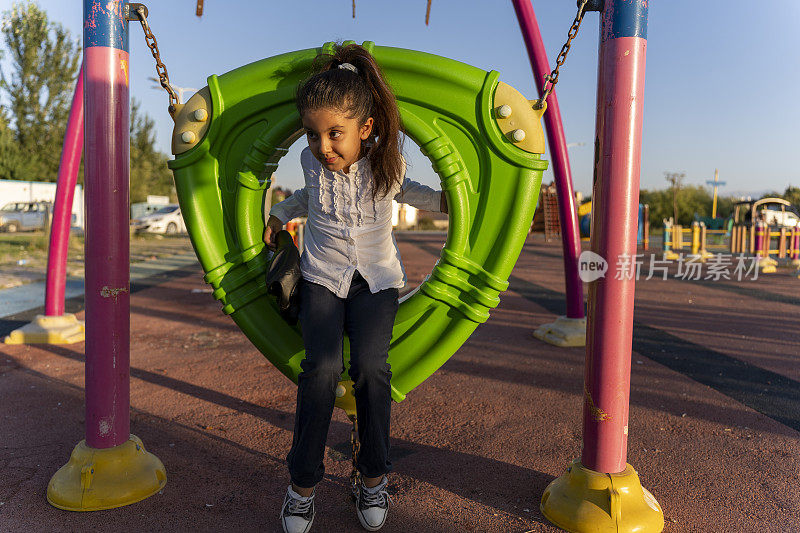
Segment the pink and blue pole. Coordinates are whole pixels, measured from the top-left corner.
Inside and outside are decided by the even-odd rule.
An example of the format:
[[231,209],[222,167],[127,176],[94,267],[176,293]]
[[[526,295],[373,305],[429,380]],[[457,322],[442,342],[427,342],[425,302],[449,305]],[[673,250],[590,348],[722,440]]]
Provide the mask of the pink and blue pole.
[[613,531],[661,532],[664,525],[663,512],[655,498],[643,487],[634,468],[626,463],[635,279],[636,270],[619,272],[616,265],[632,263],[637,250],[638,206],[648,0],[605,0],[601,17],[598,78],[591,249],[610,263],[607,276],[589,283],[583,417],[583,447],[581,459],[573,461],[566,473],[549,484],[542,496],[540,507],[546,518],[563,529],[577,533]]
[[84,36],[85,178],[86,224],[85,240],[86,396],[86,444],[92,448],[109,448],[123,444],[130,439],[129,394],[129,147],[128,25],[123,1],[84,0]]
[[591,249],[608,261],[610,268],[607,276],[591,283],[589,287],[583,428],[583,449],[581,463],[593,471],[605,473],[621,473],[626,467],[635,278],[631,276],[616,276],[614,271],[618,258],[634,258],[637,248],[637,230],[648,1],[644,0],[607,0],[601,18],[597,99],[595,172]]
[[[585,317],[582,284],[579,275],[579,256],[581,252],[580,235],[578,225],[567,146],[557,96],[555,90],[547,97],[547,109],[544,118],[558,197],[559,218],[561,226],[566,288],[567,318],[581,318]],[[550,73],[548,59],[531,0],[512,0],[524,39],[539,94],[543,94],[544,76]]]
[[66,129],[58,175],[48,257],[45,302],[45,316],[63,316],[65,311],[65,296],[66,268],[72,208],[84,139],[84,118],[83,67],[81,64]]
[[130,434],[129,345],[130,335],[129,312],[129,217],[128,213],[129,145],[128,28],[126,2],[119,0],[84,0],[84,37],[85,181],[86,216],[85,249],[86,262],[85,305],[86,330],[85,357],[85,439],[75,446],[68,462],[55,473],[48,484],[47,502],[60,509],[75,511],[105,510],[138,502],[160,491],[166,483],[166,472],[160,460],[145,450],[142,440]]

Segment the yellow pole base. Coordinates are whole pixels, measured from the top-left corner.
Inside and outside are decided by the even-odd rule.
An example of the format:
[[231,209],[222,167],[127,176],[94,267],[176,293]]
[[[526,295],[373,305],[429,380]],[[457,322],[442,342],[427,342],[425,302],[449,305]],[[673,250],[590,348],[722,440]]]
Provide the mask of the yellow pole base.
[[623,472],[616,474],[609,474],[592,471],[584,467],[579,460],[574,460],[564,475],[550,483],[543,494],[540,507],[543,514],[550,522],[564,530],[574,533],[638,533],[661,532],[664,526],[663,513],[657,501],[641,484],[638,476],[632,466],[628,464]]
[[559,316],[555,322],[542,325],[532,333],[534,337],[550,344],[561,347],[580,347],[585,346],[586,338],[586,318],[569,318],[565,316]]
[[671,261],[678,260],[680,256],[676,253],[670,250],[671,251],[664,251],[663,254],[663,260],[667,260]]
[[72,511],[90,511],[110,509],[125,506],[142,500],[160,491],[166,485],[166,474],[164,466],[158,458],[145,450],[141,440],[132,434],[130,440],[116,447],[104,449],[96,449],[88,447],[84,439],[75,447],[67,464],[57,471],[50,481],[47,490],[47,499],[50,504],[60,509]]
[[66,313],[60,316],[53,316],[37,315],[32,322],[11,332],[4,340],[5,344],[70,344],[85,341],[85,330],[84,323],[78,320],[74,314]]
[[758,258],[758,266],[763,274],[777,273],[777,263],[774,259],[766,257]]

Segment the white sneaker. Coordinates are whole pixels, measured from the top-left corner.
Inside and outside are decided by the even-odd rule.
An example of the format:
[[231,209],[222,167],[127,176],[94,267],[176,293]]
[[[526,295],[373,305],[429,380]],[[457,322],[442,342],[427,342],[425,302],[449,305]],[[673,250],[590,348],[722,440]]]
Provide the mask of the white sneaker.
[[315,512],[314,502],[315,492],[309,497],[303,497],[296,493],[290,485],[287,490],[280,517],[284,533],[308,533],[314,520]]
[[362,481],[359,485],[358,492],[356,498],[356,509],[359,520],[362,526],[369,531],[378,531],[384,524],[388,515],[388,510],[390,497],[386,489],[388,483],[388,479],[385,475],[377,486],[371,488],[367,488]]

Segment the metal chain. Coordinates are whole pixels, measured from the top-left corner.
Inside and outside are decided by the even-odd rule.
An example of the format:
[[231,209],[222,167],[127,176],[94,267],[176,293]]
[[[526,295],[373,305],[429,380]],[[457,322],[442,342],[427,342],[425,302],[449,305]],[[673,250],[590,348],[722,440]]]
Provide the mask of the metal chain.
[[571,42],[578,33],[585,11],[586,6],[589,0],[579,0],[578,11],[570,29],[568,33],[568,37],[559,54],[556,61],[556,66],[550,74],[544,76],[544,83],[542,96],[537,102],[534,107],[540,110],[544,105],[549,95],[558,81],[559,74],[559,70],[565,61],[571,46]]
[[[130,3],[129,6],[131,13],[135,13],[142,26],[145,36],[146,43],[150,50],[156,62],[156,69],[159,79],[160,84],[167,92],[169,96],[169,113],[173,115],[179,103],[178,96],[170,83],[167,70],[160,57],[157,41],[151,30],[147,21],[147,8],[143,4],[137,3]],[[136,20],[134,19],[129,16],[129,20]]]
[[352,468],[350,476],[351,489],[353,497],[356,497],[357,492],[360,481],[360,474],[357,468],[357,462],[360,446],[358,438],[357,417],[354,415],[348,415],[348,418],[352,421],[353,425],[351,431],[351,438],[350,438],[352,454]]

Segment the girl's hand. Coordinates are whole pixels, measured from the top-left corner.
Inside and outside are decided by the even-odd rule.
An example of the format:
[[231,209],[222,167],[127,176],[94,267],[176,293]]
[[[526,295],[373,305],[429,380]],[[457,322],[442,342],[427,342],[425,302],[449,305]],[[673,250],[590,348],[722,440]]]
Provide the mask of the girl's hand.
[[276,250],[276,239],[277,233],[283,229],[283,223],[276,217],[271,215],[268,220],[264,231],[263,240],[267,247],[272,250]]
[[448,206],[446,196],[444,192],[444,191],[441,192],[440,205],[440,211],[443,213],[448,214]]

